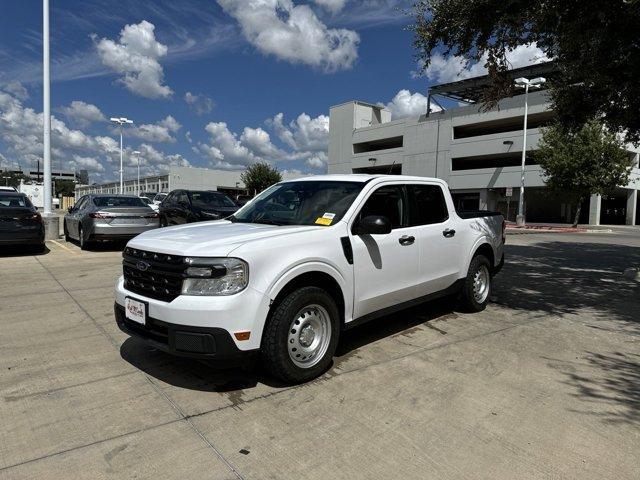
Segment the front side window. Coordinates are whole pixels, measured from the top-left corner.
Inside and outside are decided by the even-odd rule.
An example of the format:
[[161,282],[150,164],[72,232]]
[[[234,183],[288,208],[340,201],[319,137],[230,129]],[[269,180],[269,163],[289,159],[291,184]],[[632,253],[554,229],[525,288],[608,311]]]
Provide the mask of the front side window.
[[312,225],[329,226],[338,222],[347,211],[364,186],[363,182],[317,181],[306,181],[288,182],[275,185],[266,190],[231,217],[231,221],[250,223],[261,223],[279,225]]
[[372,193],[362,208],[358,216],[358,221],[368,216],[382,216],[387,218],[390,222],[393,229],[399,228],[406,225],[406,221],[407,211],[404,193],[402,185],[392,185],[379,188]]
[[236,206],[231,199],[230,199],[225,195],[220,193],[206,192],[190,192],[189,196],[190,196],[192,204],[195,208],[204,209],[222,207],[234,207]]
[[410,226],[416,226],[442,223],[447,220],[449,216],[445,198],[441,187],[437,185],[417,184],[407,186],[412,201],[410,217]]

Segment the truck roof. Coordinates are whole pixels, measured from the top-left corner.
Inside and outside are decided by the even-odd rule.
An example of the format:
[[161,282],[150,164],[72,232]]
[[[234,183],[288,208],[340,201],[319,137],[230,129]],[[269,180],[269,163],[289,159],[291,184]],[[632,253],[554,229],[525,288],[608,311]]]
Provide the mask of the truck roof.
[[444,183],[441,179],[430,177],[399,175],[371,174],[328,174],[324,175],[317,175],[289,180],[286,182],[301,181],[333,181],[356,182],[360,182],[364,183],[376,179],[398,178],[404,181],[423,180],[435,181],[439,183]]

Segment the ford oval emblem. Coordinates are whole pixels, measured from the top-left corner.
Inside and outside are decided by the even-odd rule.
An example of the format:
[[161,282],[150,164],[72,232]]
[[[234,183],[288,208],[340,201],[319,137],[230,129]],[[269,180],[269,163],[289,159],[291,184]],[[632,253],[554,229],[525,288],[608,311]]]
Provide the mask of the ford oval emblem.
[[136,265],[137,269],[141,271],[146,271],[149,269],[150,265],[149,263],[142,261],[138,261]]

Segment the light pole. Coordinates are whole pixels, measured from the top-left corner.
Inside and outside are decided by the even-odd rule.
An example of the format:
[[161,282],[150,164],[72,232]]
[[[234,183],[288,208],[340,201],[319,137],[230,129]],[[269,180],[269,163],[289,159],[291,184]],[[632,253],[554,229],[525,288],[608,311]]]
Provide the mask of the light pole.
[[109,120],[119,126],[120,140],[120,171],[119,169],[120,177],[120,194],[124,194],[123,183],[123,126],[126,124],[132,124],[133,121],[124,117],[117,118],[112,116]]
[[528,94],[530,88],[540,88],[546,81],[546,79],[540,76],[530,80],[521,76],[520,78],[515,79],[515,86],[518,88],[525,88],[525,108],[524,115],[523,138],[523,143],[521,169],[521,181],[518,208],[518,214],[516,218],[516,223],[521,226],[525,225],[524,204],[525,165],[526,161],[527,135],[528,107]]
[[135,157],[136,157],[137,161],[137,182],[136,195],[139,196],[140,194],[140,157],[139,157],[141,152],[136,150],[132,152]]

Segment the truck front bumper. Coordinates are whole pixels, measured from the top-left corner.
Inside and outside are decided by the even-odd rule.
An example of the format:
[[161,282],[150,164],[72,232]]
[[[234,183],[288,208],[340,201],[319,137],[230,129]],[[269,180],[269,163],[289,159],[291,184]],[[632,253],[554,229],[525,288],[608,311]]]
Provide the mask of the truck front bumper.
[[[252,352],[260,348],[263,327],[269,311],[270,300],[268,296],[248,287],[238,294],[229,296],[179,296],[170,302],[153,299],[124,289],[124,280],[121,276],[116,283],[115,294],[115,316],[119,328],[128,334],[143,338],[159,349],[172,354],[184,356],[200,356],[220,358],[236,357],[244,352]],[[146,306],[146,321],[144,325],[125,318],[124,306],[126,297],[143,302]],[[248,340],[238,340],[234,334],[250,332]]]

